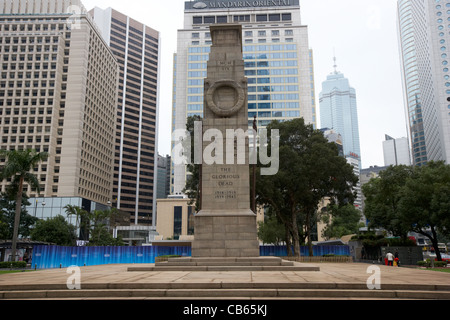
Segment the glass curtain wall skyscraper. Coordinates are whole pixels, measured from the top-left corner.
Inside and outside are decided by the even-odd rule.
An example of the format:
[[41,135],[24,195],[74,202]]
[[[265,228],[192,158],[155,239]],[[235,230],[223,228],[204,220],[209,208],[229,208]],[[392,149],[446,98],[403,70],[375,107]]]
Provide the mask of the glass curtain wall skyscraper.
[[[189,116],[203,115],[204,79],[206,75],[206,66],[209,56],[211,41],[209,26],[213,24],[239,23],[243,25],[243,56],[245,64],[245,74],[248,79],[248,88],[249,127],[253,126],[253,120],[256,115],[258,128],[264,127],[273,120],[286,120],[303,117],[306,123],[316,125],[316,114],[312,54],[308,41],[308,27],[301,24],[299,0],[253,1],[230,1],[207,0],[185,2],[185,15],[184,28],[178,31],[178,46],[174,61],[173,130],[186,128],[186,121]],[[181,193],[185,186],[186,178],[186,170],[184,165],[172,166],[172,194]]]
[[414,165],[423,165],[430,161],[437,161],[442,160],[449,163],[450,157],[450,71],[449,67],[450,55],[450,2],[443,0],[398,0],[398,21],[399,43],[401,58],[406,114],[408,121],[410,138],[412,149],[412,157]]
[[344,153],[345,157],[355,158],[361,163],[359,129],[356,94],[355,89],[351,87],[348,79],[341,73],[336,70],[328,76],[327,80],[322,83],[322,91],[320,94],[320,113],[321,127],[326,128],[333,129],[342,136]]
[[[351,87],[349,81],[342,73],[337,71],[336,58],[335,59],[335,71],[327,76],[327,80],[322,83],[322,91],[320,94],[320,120],[322,129],[328,128],[333,130],[339,134],[342,138],[343,154],[347,160],[354,168],[355,175],[359,176],[361,167],[361,157],[360,148],[359,127],[356,94],[355,88]],[[357,197],[353,205],[361,210],[362,194],[359,181],[355,189]],[[361,222],[364,222],[364,217]]]

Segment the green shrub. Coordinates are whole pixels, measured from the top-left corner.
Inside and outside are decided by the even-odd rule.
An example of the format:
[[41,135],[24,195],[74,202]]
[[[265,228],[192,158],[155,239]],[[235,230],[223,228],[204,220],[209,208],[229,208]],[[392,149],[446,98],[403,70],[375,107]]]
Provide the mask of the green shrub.
[[434,266],[437,267],[446,267],[447,265],[447,261],[434,261]]
[[[417,264],[418,266],[425,267],[429,268],[432,267],[432,263],[429,258],[425,261],[418,261]],[[446,267],[448,263],[446,262],[448,261],[434,261],[434,267],[440,268],[441,267]]]
[[431,265],[432,264],[428,261],[418,261],[417,264],[418,266],[425,267],[430,267]]
[[15,262],[0,262],[0,268],[25,268],[26,266],[27,265],[25,261],[17,261]]

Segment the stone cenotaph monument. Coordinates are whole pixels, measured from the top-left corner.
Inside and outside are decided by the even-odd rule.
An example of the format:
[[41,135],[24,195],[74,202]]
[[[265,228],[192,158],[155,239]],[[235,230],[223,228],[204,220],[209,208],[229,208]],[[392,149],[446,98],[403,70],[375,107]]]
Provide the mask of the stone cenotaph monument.
[[[247,79],[245,78],[242,45],[242,25],[211,25],[212,46],[207,67],[207,75],[204,86],[203,152],[201,204],[201,211],[194,217],[195,229],[195,239],[192,245],[192,257],[259,257],[259,243],[257,239],[257,232],[256,215],[250,208],[250,191],[249,146],[248,139],[233,139],[232,148],[226,147],[230,140],[225,141],[230,132],[238,130],[242,133],[247,133],[249,128],[248,123]],[[218,148],[209,153],[213,142],[223,146],[223,154],[218,153]],[[205,134],[211,128],[217,133],[213,139]],[[212,163],[206,161],[205,156],[209,155],[217,160]],[[223,141],[216,141],[219,137],[223,137]]]

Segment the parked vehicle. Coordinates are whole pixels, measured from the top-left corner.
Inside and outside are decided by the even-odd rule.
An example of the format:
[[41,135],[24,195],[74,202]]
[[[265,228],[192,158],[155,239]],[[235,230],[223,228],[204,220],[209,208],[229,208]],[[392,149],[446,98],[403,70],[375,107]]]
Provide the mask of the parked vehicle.
[[448,248],[445,243],[438,243],[438,247],[441,254],[447,254],[448,252]]
[[448,254],[441,254],[442,261],[445,261],[450,262],[450,255]]

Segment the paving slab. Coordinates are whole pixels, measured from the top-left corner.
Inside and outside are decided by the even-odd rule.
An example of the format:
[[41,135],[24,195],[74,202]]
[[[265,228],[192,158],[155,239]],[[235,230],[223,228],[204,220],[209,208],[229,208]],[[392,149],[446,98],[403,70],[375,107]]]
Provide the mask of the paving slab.
[[[80,279],[82,288],[91,284],[152,283],[225,283],[288,283],[299,284],[303,283],[316,284],[326,283],[341,284],[356,284],[365,285],[372,274],[367,268],[371,265],[359,263],[320,263],[320,271],[315,272],[303,271],[211,271],[207,272],[191,271],[142,271],[128,272],[128,268],[132,266],[150,267],[155,264],[141,265],[128,265],[123,264],[80,267],[81,275]],[[377,265],[380,271],[380,277],[381,285],[399,284],[410,285],[448,286],[446,290],[450,290],[450,273],[438,272],[428,270]],[[0,275],[0,290],[11,290],[11,286],[16,286],[19,290],[21,285],[59,285],[65,286],[70,275],[65,267],[61,269],[49,269]]]

